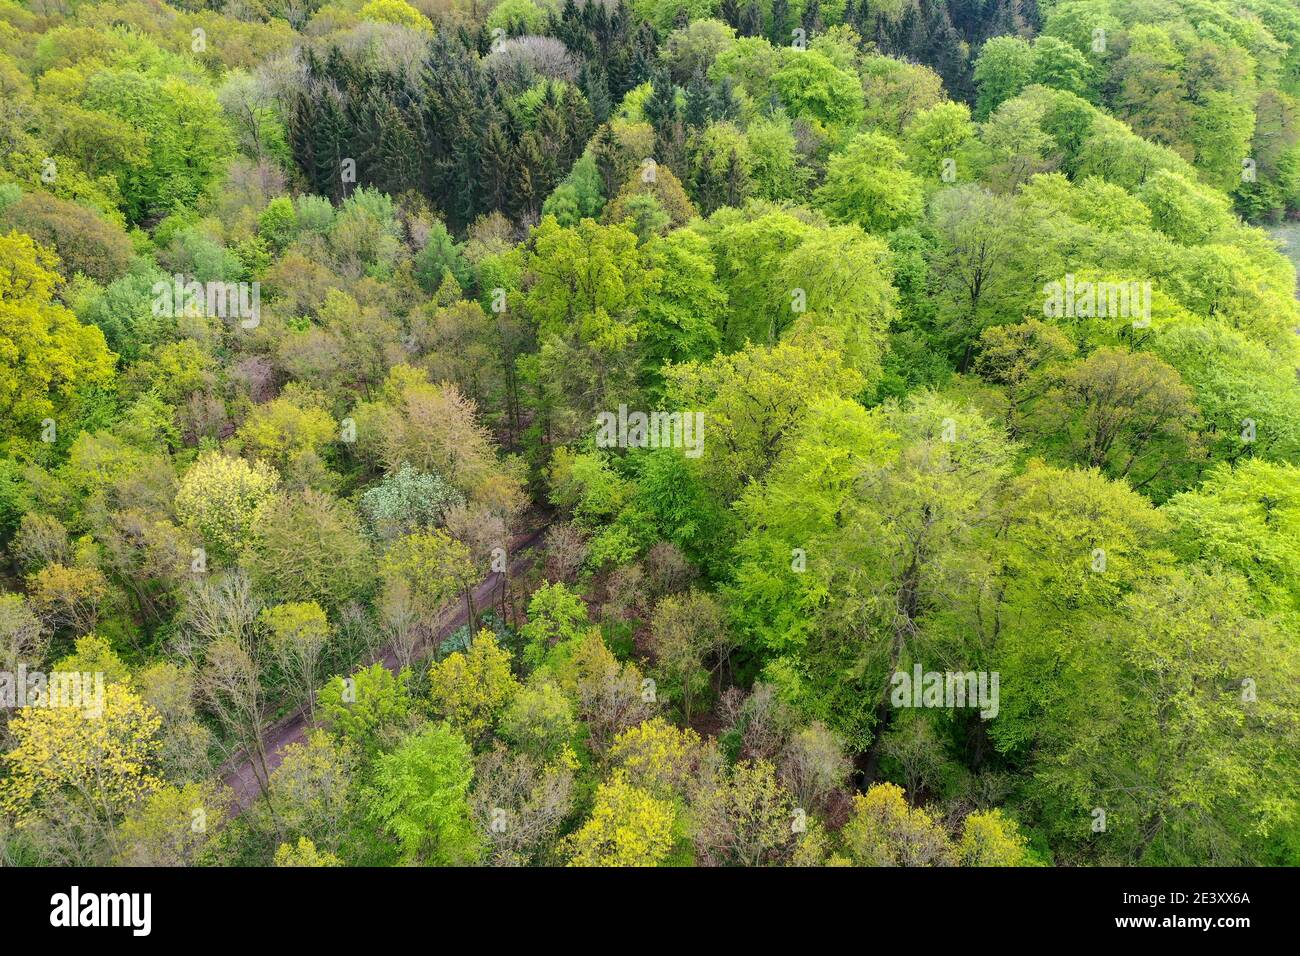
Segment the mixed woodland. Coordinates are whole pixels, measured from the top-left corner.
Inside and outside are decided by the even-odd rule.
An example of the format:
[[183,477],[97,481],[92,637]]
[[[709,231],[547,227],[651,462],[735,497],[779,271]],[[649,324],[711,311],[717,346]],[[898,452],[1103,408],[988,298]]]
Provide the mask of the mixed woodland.
[[[1300,322],[1295,269],[1269,231],[1300,217],[1300,7],[1282,0],[0,0],[0,671],[98,674],[101,706],[0,708],[0,863],[12,865],[981,866],[1300,864]],[[892,676],[914,670],[998,675],[998,708],[897,705]],[[703,416],[700,450],[598,441],[597,417],[624,409]],[[1150,290],[1140,315],[1083,299],[1053,310],[1044,291],[1064,282]],[[258,306],[249,315],[170,293],[194,284]],[[299,713],[304,731],[282,746],[275,732]]]

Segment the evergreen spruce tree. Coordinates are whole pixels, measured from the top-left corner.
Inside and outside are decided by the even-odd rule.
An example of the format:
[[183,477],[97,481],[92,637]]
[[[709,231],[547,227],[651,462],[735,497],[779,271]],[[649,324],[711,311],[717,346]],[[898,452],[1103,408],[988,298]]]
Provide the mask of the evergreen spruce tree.
[[861,36],[865,36],[866,32],[864,28],[864,8],[866,0],[860,5],[852,0],[847,0],[844,13],[844,23],[850,26]]
[[378,134],[375,164],[367,163],[367,171],[376,174],[373,178],[380,189],[392,195],[419,188],[419,146],[415,135],[394,103],[387,103],[376,115]]
[[725,205],[739,207],[743,205],[749,186],[748,177],[734,147],[729,154],[723,189]]
[[538,176],[543,164],[541,152],[535,133],[529,132],[522,137],[515,151],[515,167],[511,192],[511,205],[514,218],[526,222],[531,222],[536,220],[543,193],[538,187]]
[[805,32],[807,38],[811,39],[813,35],[822,31],[824,27],[820,12],[820,0],[808,0],[801,18],[801,26]]
[[702,149],[696,159],[695,172],[691,179],[693,198],[702,215],[708,216],[718,209],[724,202],[725,192],[724,184],[713,170],[712,154]]
[[891,55],[912,59],[916,58],[912,49],[913,37],[917,19],[917,14],[914,2],[907,0],[897,21],[889,27],[890,38],[889,45]]
[[883,12],[877,11],[874,15],[873,38],[878,51],[883,54],[893,55],[896,51],[891,25]]
[[924,62],[931,66],[939,74],[950,97],[958,101],[970,101],[973,97],[973,80],[968,56],[960,35],[951,20],[944,4],[935,4],[931,7],[928,34],[928,44]]
[[791,45],[791,30],[788,0],[773,0],[771,8],[771,18],[769,26],[768,38],[773,45],[778,47]]
[[485,132],[481,142],[480,164],[482,171],[483,181],[482,185],[485,203],[490,209],[503,210],[510,208],[512,181],[511,183],[512,164],[509,144],[499,122],[494,121]]
[[607,122],[612,110],[612,105],[605,75],[599,66],[584,65],[579,78],[579,85],[586,97],[594,126]]
[[711,118],[711,98],[709,89],[705,82],[702,71],[697,69],[691,79],[686,89],[685,123],[688,128],[700,129],[706,126]]
[[625,85],[616,91],[618,98],[647,80],[652,76],[658,57],[657,40],[654,29],[649,23],[641,21],[631,41],[632,52],[623,79]]
[[478,143],[474,131],[468,122],[462,122],[459,126],[460,136],[456,139],[451,158],[447,187],[439,194],[446,197],[446,209],[449,226],[456,230],[463,228],[475,219],[481,205],[476,201],[482,180],[478,165],[479,155]]
[[622,149],[610,126],[605,123],[596,135],[592,148],[593,156],[601,178],[604,196],[608,198],[616,195],[621,186],[620,173]]
[[652,92],[643,105],[643,111],[646,119],[656,133],[656,138],[671,137],[674,125],[679,121],[676,88],[666,67],[659,67],[652,80]]
[[740,104],[735,94],[734,83],[730,76],[725,76],[713,86],[710,109],[713,118],[719,121],[735,120],[740,114]]
[[902,34],[903,48],[907,57],[917,62],[929,64],[931,12],[929,0],[915,0],[915,6],[908,7],[907,32]]
[[565,171],[580,157],[596,126],[591,107],[585,97],[577,94],[572,88],[566,87],[561,107],[566,141],[562,162]]

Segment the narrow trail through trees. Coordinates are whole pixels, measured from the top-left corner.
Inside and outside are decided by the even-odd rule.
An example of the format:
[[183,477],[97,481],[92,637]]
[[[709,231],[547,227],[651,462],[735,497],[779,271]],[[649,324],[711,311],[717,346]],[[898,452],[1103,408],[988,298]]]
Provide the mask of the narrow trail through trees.
[[[549,522],[544,519],[541,525],[518,536],[510,543],[507,572],[490,572],[473,590],[473,602],[476,608],[486,608],[507,584],[508,580],[524,573],[530,568],[537,556],[533,549],[549,527]],[[265,729],[262,736],[268,773],[273,773],[282,761],[284,747],[304,741],[312,724],[305,708],[300,708]],[[221,769],[222,782],[233,792],[232,812],[237,815],[250,807],[261,793],[256,761],[250,753],[240,752]],[[422,648],[422,659],[467,620],[467,610],[464,601],[459,601],[443,613],[430,639]],[[391,646],[386,646],[378,659],[390,671],[396,672],[399,668],[396,654]]]

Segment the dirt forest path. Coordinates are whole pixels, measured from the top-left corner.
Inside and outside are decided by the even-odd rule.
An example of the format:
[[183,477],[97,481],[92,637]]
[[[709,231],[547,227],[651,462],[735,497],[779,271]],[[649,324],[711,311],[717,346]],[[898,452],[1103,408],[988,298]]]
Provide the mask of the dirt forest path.
[[[534,548],[546,530],[548,524],[544,523],[516,537],[509,547],[510,558],[507,573],[491,572],[474,588],[473,599],[476,608],[487,609],[498,598],[507,578],[516,578],[528,570],[537,557]],[[305,710],[301,708],[266,728],[263,735],[268,771],[273,773],[283,759],[283,749],[292,744],[303,742],[311,725]],[[225,764],[221,771],[223,783],[232,790],[234,799],[233,811],[236,815],[247,809],[261,794],[254,758],[242,751]],[[433,632],[433,638],[419,649],[421,659],[467,621],[466,606],[463,600],[445,610]],[[378,659],[389,671],[398,671],[397,657],[391,646],[386,646]]]

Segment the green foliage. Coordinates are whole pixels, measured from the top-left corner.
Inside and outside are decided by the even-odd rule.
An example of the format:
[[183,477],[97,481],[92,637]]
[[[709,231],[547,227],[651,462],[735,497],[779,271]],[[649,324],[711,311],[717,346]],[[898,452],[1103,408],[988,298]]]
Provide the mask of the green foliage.
[[404,0],[370,0],[359,10],[358,15],[361,19],[384,23],[398,24],[418,31],[433,32],[433,25],[426,17]]
[[753,346],[703,365],[691,362],[669,370],[669,396],[680,407],[703,409],[716,451],[698,460],[705,484],[726,500],[734,498],[750,480],[760,477],[772,463],[784,440],[803,416],[810,398],[826,395],[850,396],[862,386],[862,378],[845,364],[831,336],[810,335],[768,347]]
[[992,37],[981,49],[973,71],[978,90],[976,117],[984,120],[1002,103],[1016,96],[1031,82],[1034,69],[1034,53],[1029,43],[1019,36]]
[[371,754],[383,747],[406,727],[413,710],[413,702],[407,689],[410,673],[405,671],[395,675],[380,663],[353,673],[351,678],[333,677],[318,693],[323,722],[334,733]]
[[772,76],[773,86],[793,115],[817,121],[828,126],[850,126],[860,119],[863,111],[864,98],[860,82],[848,72],[839,68],[821,52],[808,50],[783,57],[785,62]]
[[520,637],[525,642],[524,661],[529,666],[535,668],[544,660],[551,648],[571,640],[582,634],[589,622],[586,603],[561,582],[540,587],[529,601],[527,622],[520,630]]
[[1293,613],[1300,610],[1300,580],[1297,576],[1297,549],[1300,545],[1300,530],[1297,525],[1300,485],[1300,470],[1296,466],[1248,459],[1233,467],[1225,463],[1213,469],[1199,488],[1174,497],[1165,510],[1178,525],[1177,539],[1186,556],[1223,565],[1244,574],[1251,583],[1250,592],[1264,607]]
[[476,635],[466,651],[453,653],[431,667],[429,678],[431,698],[435,715],[441,717],[472,743],[481,739],[490,731],[519,690],[519,685],[512,674],[510,653],[500,648],[491,632],[484,630]]
[[570,866],[656,866],[663,863],[672,847],[673,839],[674,811],[670,803],[655,798],[645,791],[631,785],[618,773],[598,788],[590,818],[568,840]]
[[259,461],[252,462],[211,453],[198,459],[185,474],[176,495],[177,512],[183,524],[199,535],[217,559],[235,556],[247,541],[257,510],[274,491],[278,477],[273,469]]
[[141,162],[125,166],[118,174],[127,221],[138,222],[148,215],[169,211],[174,204],[188,205],[204,193],[231,151],[232,138],[214,93],[179,76],[161,78],[123,70],[102,70],[86,78],[84,105],[117,118],[143,132],[147,151]]
[[838,221],[856,222],[869,231],[884,232],[909,223],[919,217],[922,207],[922,193],[920,181],[904,168],[904,155],[894,140],[882,133],[868,132],[855,137],[843,151],[833,154],[828,167],[826,180],[816,193],[816,203]]
[[[1300,633],[1300,318],[1293,228],[1256,229],[1300,216],[1300,19],[1284,0],[1055,0],[1049,3],[635,0],[626,6],[530,0],[445,5],[388,0],[227,5],[0,3],[0,548],[0,698],[17,669],[102,674],[106,695],[93,708],[0,706],[0,863],[52,865],[1293,865],[1300,861],[1295,633]],[[897,676],[938,670],[993,678],[993,699],[903,707]],[[608,416],[623,411],[703,423],[679,443],[611,437]],[[258,297],[254,322],[216,310],[216,285]],[[306,738],[271,752],[277,728],[302,710]],[[185,310],[163,301],[175,281],[204,289]],[[872,782],[853,794],[852,766]]]
[[[954,864],[954,849],[948,836],[930,813],[921,808],[907,806],[902,789],[892,784],[877,784],[868,789],[866,793],[855,795],[853,816],[845,827],[842,836],[846,850],[854,863],[863,866],[948,866]],[[972,849],[968,858],[974,863],[978,853]],[[978,835],[972,834],[972,840],[979,840]]]
[[464,864],[472,862],[482,849],[471,822],[468,792],[473,770],[469,746],[453,731],[443,724],[433,725],[407,738],[391,753],[380,756],[376,761],[374,786],[370,793],[369,816],[395,837],[406,862],[429,865]]
[[296,845],[282,844],[277,848],[274,858],[274,866],[279,867],[333,867],[342,865],[338,858],[332,853],[320,851],[311,840],[302,837]]
[[0,436],[9,452],[32,447],[42,440],[55,440],[47,422],[70,431],[74,416],[90,390],[112,384],[115,357],[107,350],[103,334],[96,327],[81,325],[70,311],[54,299],[57,276],[53,270],[58,260],[28,237],[12,231],[6,236],[0,236],[0,257],[7,264],[0,282],[0,359],[3,363],[3,383],[0,387],[0,410],[3,414]]
[[543,679],[522,687],[514,695],[501,718],[501,731],[503,736],[526,752],[543,759],[554,757],[574,736],[578,729],[571,702],[554,682]]
[[[325,494],[309,490],[295,494],[271,496],[258,507],[242,559],[255,584],[265,592],[292,601],[313,601],[327,608],[336,608],[367,595],[375,581],[373,555],[361,529],[360,522],[351,506]],[[312,541],[312,553],[304,553],[300,542]]]

